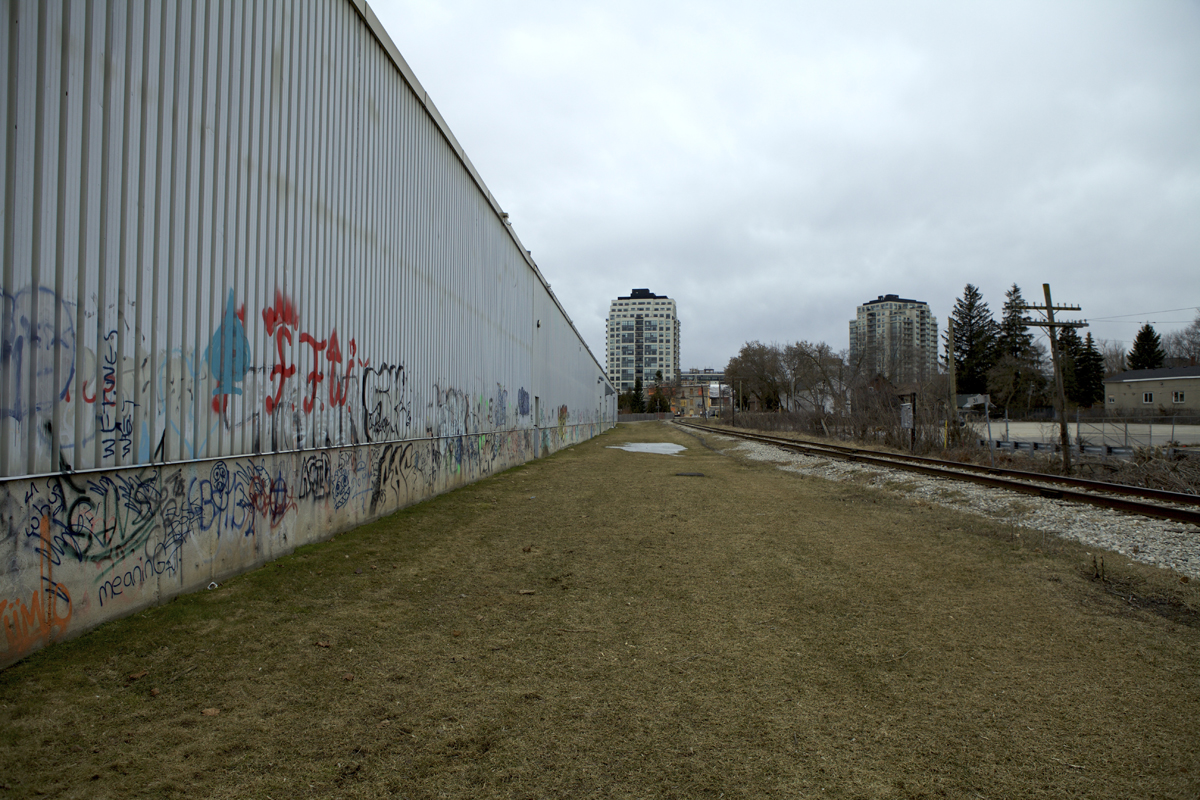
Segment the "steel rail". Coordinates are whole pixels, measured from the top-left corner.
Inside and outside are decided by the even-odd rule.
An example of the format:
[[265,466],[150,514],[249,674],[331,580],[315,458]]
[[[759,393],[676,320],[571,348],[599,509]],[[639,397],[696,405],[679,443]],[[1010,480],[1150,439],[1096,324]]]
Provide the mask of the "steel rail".
[[[1063,499],[1136,514],[1200,525],[1200,497],[1180,493],[1081,479],[943,461],[922,457],[883,453],[850,447],[813,443],[676,421],[680,426],[753,440],[801,452],[880,466],[892,467],[955,480],[960,480],[1052,499]],[[1120,497],[1112,494],[1121,494],[1179,504],[1182,508]]]

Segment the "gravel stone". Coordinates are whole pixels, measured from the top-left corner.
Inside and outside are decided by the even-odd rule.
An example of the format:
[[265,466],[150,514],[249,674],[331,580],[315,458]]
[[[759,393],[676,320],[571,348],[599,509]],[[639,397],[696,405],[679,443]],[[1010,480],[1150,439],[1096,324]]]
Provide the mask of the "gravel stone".
[[758,442],[741,441],[721,435],[715,438],[740,442],[732,450],[754,460],[778,463],[780,469],[833,481],[847,480],[969,513],[1026,530],[1050,534],[1119,553],[1133,560],[1173,571],[1200,580],[1200,526],[1146,517],[1063,500],[1056,500],[894,469],[801,454]]

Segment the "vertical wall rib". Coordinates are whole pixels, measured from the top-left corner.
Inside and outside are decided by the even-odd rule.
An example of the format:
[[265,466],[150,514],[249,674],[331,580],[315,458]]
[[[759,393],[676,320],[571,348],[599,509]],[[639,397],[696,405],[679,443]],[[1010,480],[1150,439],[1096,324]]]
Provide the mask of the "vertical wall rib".
[[[0,100],[5,127],[0,323],[0,478],[433,438],[457,464],[462,448],[488,434],[601,423],[606,405],[602,372],[417,81],[365,3],[348,0],[230,4],[206,0],[137,4],[62,1],[9,3],[0,53],[9,73]],[[544,419],[534,420],[531,396],[540,396]]]

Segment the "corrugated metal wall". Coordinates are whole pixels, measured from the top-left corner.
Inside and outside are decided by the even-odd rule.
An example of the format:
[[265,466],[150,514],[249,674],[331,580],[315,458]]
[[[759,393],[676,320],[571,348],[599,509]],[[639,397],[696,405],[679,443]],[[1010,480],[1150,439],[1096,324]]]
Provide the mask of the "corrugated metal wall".
[[228,576],[401,507],[594,435],[616,421],[615,393],[518,238],[368,6],[346,0],[291,2],[41,2],[8,0],[0,52],[7,74],[0,103],[4,126],[0,317],[0,666],[105,621]]
[[5,120],[0,388],[0,476],[40,474],[508,429],[536,424],[521,412],[521,392],[539,397],[545,425],[557,426],[563,405],[570,423],[599,423],[605,400],[603,372],[566,318],[427,98],[366,6],[345,1],[109,3],[78,2],[6,2],[7,34],[0,41],[7,73],[0,110]]

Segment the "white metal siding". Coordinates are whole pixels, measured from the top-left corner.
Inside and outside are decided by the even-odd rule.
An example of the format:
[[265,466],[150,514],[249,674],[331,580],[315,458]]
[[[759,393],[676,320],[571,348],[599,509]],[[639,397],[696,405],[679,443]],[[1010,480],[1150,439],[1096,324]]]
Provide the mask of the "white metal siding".
[[345,0],[131,3],[10,1],[0,55],[7,72],[0,104],[5,123],[0,380],[0,476],[20,476],[433,437],[472,435],[535,426],[531,413],[521,414],[521,393],[540,397],[544,429],[559,429],[561,408],[570,425],[601,424],[606,405],[603,374],[454,139],[365,4]]

